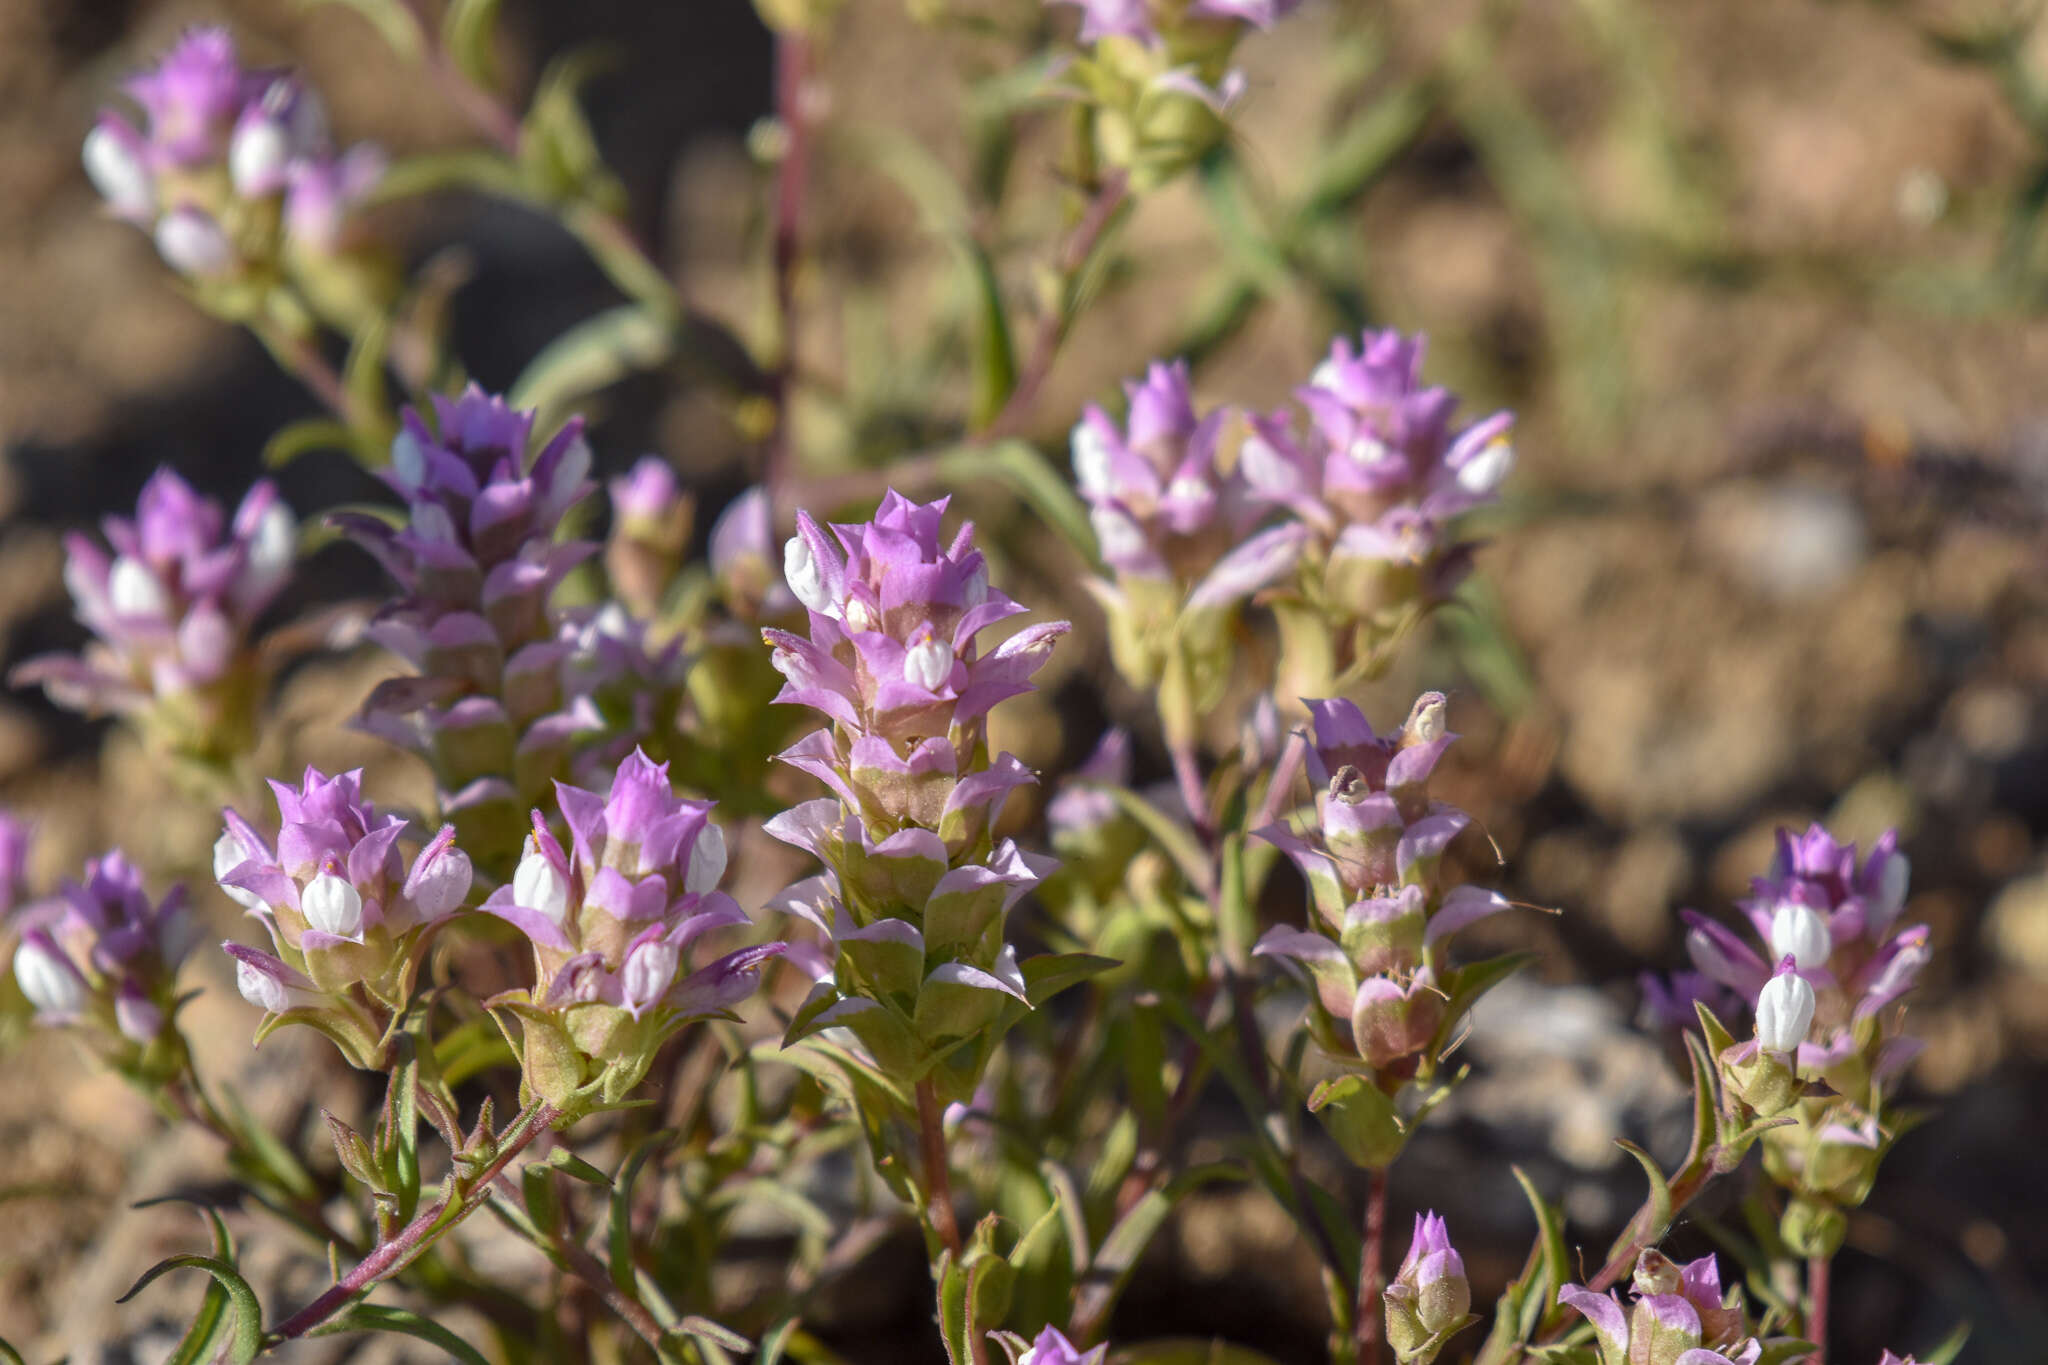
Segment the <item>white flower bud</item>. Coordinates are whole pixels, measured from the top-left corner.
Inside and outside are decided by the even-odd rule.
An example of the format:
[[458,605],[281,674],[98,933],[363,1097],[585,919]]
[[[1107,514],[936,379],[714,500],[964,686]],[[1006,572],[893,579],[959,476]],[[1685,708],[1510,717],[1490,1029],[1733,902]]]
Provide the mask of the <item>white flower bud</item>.
[[1825,965],[1832,953],[1831,935],[1826,921],[1813,909],[1803,904],[1788,901],[1780,904],[1773,910],[1770,933],[1772,957],[1779,960],[1790,955],[1801,970],[1815,969]]
[[247,198],[267,196],[282,188],[291,151],[286,131],[279,123],[269,118],[253,118],[241,122],[232,136],[228,157],[230,177],[237,194]]
[[238,959],[236,963],[236,982],[239,993],[246,1002],[269,1013],[283,1013],[295,1005],[292,989],[286,984],[249,961]]
[[637,1018],[640,1012],[658,1001],[673,982],[680,963],[680,951],[674,946],[657,939],[640,945],[628,955],[621,972],[621,987],[625,1007]]
[[62,1016],[75,1014],[85,1005],[87,992],[85,983],[71,966],[37,941],[24,941],[14,955],[14,972],[23,994],[39,1013]]
[[1767,1052],[1786,1053],[1795,1051],[1806,1039],[1816,1007],[1816,998],[1811,984],[1793,972],[1781,972],[1770,979],[1761,989],[1756,1008],[1756,1037],[1761,1048]]
[[1871,910],[1871,917],[1879,933],[1890,925],[1903,909],[1908,893],[1910,878],[1910,862],[1906,855],[1895,851],[1886,858],[1876,901]]
[[413,532],[423,540],[439,544],[458,544],[458,533],[450,513],[440,503],[422,502],[413,506],[410,525]]
[[703,894],[716,888],[726,869],[728,862],[728,852],[725,837],[718,825],[707,822],[698,835],[690,854],[685,874],[685,891],[695,894]]
[[1166,496],[1177,501],[1196,502],[1210,500],[1214,497],[1210,486],[1200,478],[1191,476],[1185,476],[1172,479],[1166,490]]
[[409,428],[402,427],[393,440],[391,448],[391,463],[394,474],[406,487],[416,489],[424,482],[426,475],[426,459],[418,438]]
[[1513,445],[1505,439],[1495,439],[1473,454],[1455,473],[1457,485],[1467,493],[1479,496],[1490,494],[1498,488],[1512,469],[1514,458]]
[[929,691],[935,691],[946,683],[951,675],[954,663],[953,651],[945,641],[927,631],[921,640],[906,651],[903,666],[905,679]]
[[155,193],[153,176],[133,147],[105,126],[95,126],[84,141],[82,152],[84,167],[94,186],[115,212],[125,217],[146,217],[153,213]]
[[850,631],[873,631],[879,622],[876,613],[863,599],[856,596],[849,596],[844,604],[843,615],[845,624]]
[[164,216],[157,225],[155,239],[160,255],[175,271],[192,276],[203,277],[225,273],[234,263],[234,248],[219,225],[209,215],[197,210],[182,207]]
[[126,555],[115,558],[109,573],[107,591],[109,604],[115,615],[161,617],[166,613],[169,601],[155,574],[143,563]]
[[1078,485],[1084,494],[1106,497],[1112,490],[1112,452],[1107,439],[1094,422],[1085,419],[1074,427],[1071,440],[1073,465]]
[[[238,838],[232,832],[224,832],[213,846],[212,859],[213,872],[217,880],[249,860],[248,855]],[[222,883],[220,888],[229,898],[249,911],[259,911],[265,908],[265,902],[253,892],[243,888]]]
[[[458,908],[468,896],[473,880],[473,865],[467,854],[452,845],[433,857],[424,869],[416,869],[410,898],[422,917],[429,920],[440,918]],[[422,859],[431,856],[423,852]]]
[[297,523],[289,507],[280,501],[273,501],[260,517],[249,539],[240,590],[242,600],[253,602],[269,598],[286,582],[291,572],[297,553]]
[[1141,554],[1148,548],[1143,532],[1134,522],[1121,513],[1109,508],[1098,507],[1091,510],[1091,523],[1096,535],[1101,553],[1107,559],[1127,558]]
[[568,886],[562,875],[529,834],[522,858],[515,871],[513,884],[515,904],[536,911],[558,926],[566,922]]
[[364,923],[362,896],[350,882],[330,871],[322,871],[301,892],[301,910],[312,929],[344,938],[356,938],[361,934]]
[[786,543],[784,557],[784,575],[791,592],[809,609],[836,620],[840,614],[839,605],[832,601],[827,590],[825,577],[808,544],[802,536],[793,536]]

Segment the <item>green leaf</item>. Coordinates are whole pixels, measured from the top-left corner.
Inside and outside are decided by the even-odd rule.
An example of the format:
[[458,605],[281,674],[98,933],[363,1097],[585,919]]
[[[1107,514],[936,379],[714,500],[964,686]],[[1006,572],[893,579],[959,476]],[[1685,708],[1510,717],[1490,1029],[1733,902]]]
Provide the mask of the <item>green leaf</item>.
[[0,1365],[27,1365],[18,1351],[4,1338],[0,1338]]
[[405,1031],[397,1040],[399,1063],[393,1074],[389,1094],[389,1125],[385,1138],[390,1154],[389,1166],[395,1177],[397,1201],[396,1217],[400,1224],[409,1223],[417,1210],[421,1184],[417,1147],[418,1131],[418,1111],[417,1094],[420,1068],[416,1035]]
[[969,426],[978,430],[992,423],[1017,384],[1017,363],[1007,307],[993,263],[981,243],[965,233],[956,233],[950,238],[962,258],[975,301],[976,319]]
[[1914,1357],[1925,1365],[1951,1365],[1968,1341],[1972,1333],[1973,1325],[1970,1321],[1962,1321],[1943,1340],[1930,1350]]
[[1643,1246],[1653,1246],[1662,1239],[1669,1226],[1672,1215],[1672,1194],[1665,1176],[1656,1160],[1637,1144],[1624,1139],[1618,1139],[1616,1144],[1635,1158],[1644,1170],[1650,1184],[1650,1194],[1645,1206],[1649,1217],[1648,1227],[1638,1228],[1642,1213],[1632,1218],[1608,1253],[1608,1260],[1618,1255],[1639,1236]]
[[163,1365],[209,1365],[226,1343],[223,1339],[233,1326],[228,1295],[219,1283],[209,1281],[199,1311],[188,1331],[165,1361]]
[[1092,1322],[1102,1322],[1130,1282],[1142,1254],[1175,1207],[1191,1193],[1218,1181],[1244,1179],[1244,1172],[1233,1164],[1214,1163],[1189,1169],[1162,1189],[1148,1191],[1110,1231],[1089,1265],[1084,1287],[1077,1297],[1075,1317]]
[[1319,1118],[1332,1138],[1355,1165],[1367,1170],[1383,1170],[1401,1154],[1410,1130],[1395,1106],[1394,1100],[1368,1079],[1357,1074],[1328,1079],[1315,1087],[1308,1099],[1307,1108]]
[[538,206],[529,191],[517,165],[501,153],[479,148],[424,153],[402,158],[390,164],[369,197],[369,203],[380,203],[447,191],[466,191]]
[[476,85],[486,91],[495,91],[499,85],[497,68],[492,47],[500,0],[452,0],[443,16],[442,27],[442,45],[459,69]]
[[1816,1350],[1816,1343],[1794,1338],[1778,1338],[1763,1344],[1763,1348],[1758,1357],[1757,1365],[1791,1365],[1795,1362],[1811,1360]]
[[525,368],[513,385],[508,401],[519,407],[539,407],[544,425],[594,393],[632,375],[659,367],[673,355],[675,334],[670,320],[637,303],[619,305],[578,323],[551,341]]
[[265,468],[274,469],[281,468],[306,454],[320,450],[332,450],[353,455],[356,448],[355,436],[350,427],[340,421],[323,418],[314,418],[293,422],[278,430],[266,443],[261,457]]
[[589,77],[611,62],[609,54],[598,48],[585,48],[556,59],[544,72],[538,83],[521,130],[519,157],[527,189],[549,203],[587,202],[608,210],[618,206],[624,195],[608,170],[578,98],[579,88]]
[[1172,859],[1191,885],[1205,893],[1214,881],[1208,858],[1191,830],[1127,787],[1091,783],[1089,788],[1107,794],[1129,815],[1140,824],[1159,846]]
[[1086,953],[1042,954],[1026,960],[1020,964],[1020,970],[1025,980],[1027,997],[1034,1008],[1040,1007],[1067,988],[1120,965],[1116,960]]
[[682,1133],[676,1129],[663,1129],[648,1135],[635,1145],[624,1160],[614,1181],[608,1216],[609,1255],[612,1278],[621,1290],[629,1294],[633,1293],[635,1259],[633,1246],[632,1203],[633,1187],[645,1163],[680,1140]]
[[312,1337],[348,1332],[383,1332],[409,1336],[437,1347],[465,1365],[491,1365],[490,1361],[473,1346],[448,1328],[406,1309],[366,1303],[358,1303],[350,1306],[333,1319],[311,1332]]
[[1484,994],[1522,968],[1537,960],[1539,955],[1532,952],[1506,954],[1450,970],[1445,974],[1447,994],[1443,1020],[1429,1050],[1429,1055],[1440,1055],[1463,1017]]
[[728,1350],[745,1352],[753,1350],[753,1343],[743,1336],[726,1327],[701,1316],[691,1315],[683,1318],[676,1328],[676,1332],[702,1342],[712,1343]]
[[262,1340],[261,1307],[253,1291],[234,1265],[216,1257],[187,1254],[166,1258],[146,1271],[116,1303],[126,1303],[162,1275],[174,1269],[193,1268],[205,1270],[229,1297],[233,1306],[235,1322],[226,1358],[236,1365],[246,1365],[260,1352]]
[[937,464],[942,480],[965,486],[994,477],[1006,484],[1093,567],[1097,562],[1095,539],[1086,510],[1065,476],[1033,445],[1016,439],[985,445],[972,444],[955,447],[939,455]]
[[599,1168],[575,1154],[565,1147],[557,1147],[547,1155],[546,1164],[581,1182],[608,1189],[612,1187],[612,1178]]

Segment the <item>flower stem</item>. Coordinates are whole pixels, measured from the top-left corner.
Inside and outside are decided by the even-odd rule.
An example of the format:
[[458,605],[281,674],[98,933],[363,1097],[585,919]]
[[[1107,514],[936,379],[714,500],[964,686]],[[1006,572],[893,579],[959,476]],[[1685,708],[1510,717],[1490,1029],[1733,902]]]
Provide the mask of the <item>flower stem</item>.
[[1807,1260],[1807,1281],[1809,1302],[1805,1330],[1806,1337],[1815,1344],[1816,1349],[1809,1359],[1812,1365],[1825,1365],[1828,1337],[1828,1322],[1831,1294],[1831,1257],[1816,1255]]
[[1016,435],[1028,419],[1049,374],[1066,331],[1072,319],[1069,295],[1074,283],[1090,261],[1108,227],[1128,197],[1128,176],[1120,169],[1105,177],[1063,244],[1055,266],[1062,288],[1052,311],[1042,321],[1027,360],[1006,402],[978,437],[984,440]]
[[962,1250],[962,1241],[952,1197],[949,1160],[944,1139],[942,1114],[937,1099],[935,1083],[928,1078],[918,1083],[916,1091],[921,1150],[928,1218],[939,1241],[957,1260]]
[[1360,1275],[1354,1325],[1360,1365],[1375,1365],[1379,1359],[1382,1330],[1381,1299],[1385,1288],[1384,1267],[1384,1250],[1389,1178],[1385,1167],[1369,1171]]
[[489,1198],[491,1187],[498,1175],[560,1115],[557,1108],[539,1100],[520,1113],[500,1136],[497,1156],[472,1180],[458,1184],[451,1174],[451,1191],[390,1239],[377,1246],[338,1282],[270,1333],[271,1344],[301,1337],[380,1281],[400,1271],[443,1234]]
[[1306,732],[1297,726],[1289,734],[1265,791],[1257,817],[1251,828],[1259,829],[1276,823],[1287,809],[1296,776],[1304,764],[1307,747]]
[[1174,742],[1169,745],[1172,766],[1181,797],[1187,809],[1190,822],[1205,844],[1213,841],[1214,827],[1209,814],[1207,794],[1200,772],[1194,746],[1186,742]]

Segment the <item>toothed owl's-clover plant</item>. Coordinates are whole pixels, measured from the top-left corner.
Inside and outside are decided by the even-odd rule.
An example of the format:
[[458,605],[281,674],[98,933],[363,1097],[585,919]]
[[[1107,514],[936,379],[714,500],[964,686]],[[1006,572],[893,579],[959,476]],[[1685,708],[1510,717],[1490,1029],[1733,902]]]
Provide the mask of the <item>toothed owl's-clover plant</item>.
[[[1486,993],[1538,954],[1484,830],[1513,789],[1453,733],[1499,734],[1487,649],[1405,647],[1486,595],[1463,587],[1516,463],[1508,411],[1465,422],[1459,395],[1426,377],[1422,336],[1381,329],[1335,339],[1278,408],[1246,405],[1239,328],[1292,294],[1361,311],[1331,229],[1420,127],[1440,81],[1344,82],[1342,119],[1306,119],[1319,79],[1290,92],[1320,147],[1301,194],[1250,196],[1236,111],[1265,93],[1251,72],[1347,29],[1288,0],[1056,0],[1022,9],[910,0],[921,97],[960,91],[974,156],[889,154],[974,284],[878,364],[842,362],[810,313],[844,280],[817,271],[847,196],[810,193],[818,162],[890,146],[835,106],[842,0],[758,0],[776,48],[775,110],[748,137],[761,174],[729,217],[762,237],[727,263],[759,284],[689,280],[649,252],[576,94],[583,58],[536,67],[531,99],[514,98],[489,2],[354,4],[473,142],[403,104],[428,140],[395,160],[337,139],[306,75],[248,65],[224,28],[185,32],[81,136],[84,171],[107,214],[147,232],[182,297],[250,333],[320,407],[277,430],[249,476],[156,471],[127,512],[62,541],[73,621],[11,676],[61,709],[103,719],[178,799],[123,788],[101,813],[126,843],[58,879],[34,855],[80,857],[103,831],[75,802],[0,818],[1,1035],[69,1037],[176,1124],[210,1132],[228,1176],[203,1184],[214,1245],[142,1273],[153,1320],[189,1268],[211,1277],[182,1341],[93,1341],[100,1353],[242,1363],[329,1332],[398,1331],[467,1361],[630,1365],[895,1355],[836,1320],[914,1223],[929,1258],[933,1329],[951,1365],[1094,1365],[1210,1359],[1265,1365],[1267,1346],[1107,1340],[1197,1191],[1227,1178],[1280,1211],[1317,1267],[1338,1365],[1779,1365],[1826,1356],[1833,1258],[1913,1113],[1897,1097],[1916,1048],[1905,1004],[1937,958],[1896,832],[1861,852],[1822,826],[1783,834],[1735,919],[1686,911],[1688,968],[1645,978],[1645,1010],[1690,1069],[1692,1142],[1673,1168],[1628,1142],[1652,1189],[1601,1259],[1574,1245],[1532,1162],[1539,1243],[1506,1286],[1493,1172],[1432,1184],[1426,1120],[1449,1112],[1500,1019]],[[1126,221],[1201,204],[1227,229],[1230,272],[1198,290],[1183,357],[1088,367],[1065,341],[1131,271],[1113,252]],[[502,253],[455,240],[513,203],[504,233],[585,252],[613,293],[513,372],[544,299],[478,309]],[[1657,1245],[1717,1180],[1750,1188],[1721,1260],[1670,1261]],[[260,1213],[327,1251],[329,1280],[261,1250]],[[245,1098],[215,1075],[249,1042],[264,1047],[260,1091]],[[378,90],[333,83],[342,127]],[[1395,1210],[1416,1214],[1405,1256],[1390,1267]],[[846,348],[879,338],[851,307]],[[1178,282],[1179,246],[1145,267]]]

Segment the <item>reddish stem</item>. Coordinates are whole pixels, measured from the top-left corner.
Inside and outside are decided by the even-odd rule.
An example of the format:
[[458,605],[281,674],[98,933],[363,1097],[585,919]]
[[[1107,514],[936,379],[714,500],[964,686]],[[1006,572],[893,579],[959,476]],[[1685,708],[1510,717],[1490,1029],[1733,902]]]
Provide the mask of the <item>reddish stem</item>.
[[1276,823],[1287,809],[1296,776],[1303,766],[1307,749],[1306,731],[1298,727],[1290,732],[1265,791],[1253,829],[1263,828]]
[[301,1337],[381,1280],[398,1272],[444,1232],[489,1198],[491,1184],[512,1161],[560,1115],[558,1109],[540,1101],[519,1115],[500,1138],[500,1148],[495,1158],[466,1189],[437,1201],[389,1240],[376,1247],[344,1277],[275,1330],[271,1340],[280,1341]]
[[1360,1277],[1354,1327],[1358,1348],[1358,1365],[1377,1365],[1382,1334],[1381,1300],[1384,1290],[1384,1247],[1389,1185],[1388,1172],[1383,1168],[1370,1170]]
[[1052,311],[1041,323],[1030,354],[1005,404],[979,436],[986,441],[1017,434],[1031,413],[1051,369],[1070,319],[1065,291],[1088,263],[1108,226],[1128,195],[1128,176],[1120,170],[1105,178],[1063,245],[1055,267],[1064,288]]
[[949,1160],[944,1137],[942,1113],[937,1101],[935,1082],[927,1079],[918,1083],[916,1093],[927,1210],[933,1229],[941,1242],[957,1259],[962,1252],[962,1241],[952,1197]]

